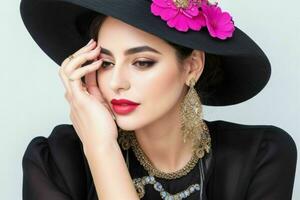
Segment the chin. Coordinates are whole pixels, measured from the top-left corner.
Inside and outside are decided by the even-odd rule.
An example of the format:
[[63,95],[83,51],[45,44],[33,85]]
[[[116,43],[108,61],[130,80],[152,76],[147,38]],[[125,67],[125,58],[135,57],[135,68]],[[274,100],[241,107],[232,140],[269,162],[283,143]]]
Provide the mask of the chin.
[[123,130],[128,131],[132,131],[137,129],[141,126],[138,125],[138,121],[137,118],[131,116],[125,115],[115,115],[116,117],[116,122],[119,128],[121,128]]
[[[119,128],[120,128],[125,131],[134,131],[142,128],[147,126],[152,122],[147,121],[147,119],[139,117],[140,116],[135,116],[131,115],[133,116],[117,116],[116,118],[116,122]],[[143,116],[145,116],[144,114]]]

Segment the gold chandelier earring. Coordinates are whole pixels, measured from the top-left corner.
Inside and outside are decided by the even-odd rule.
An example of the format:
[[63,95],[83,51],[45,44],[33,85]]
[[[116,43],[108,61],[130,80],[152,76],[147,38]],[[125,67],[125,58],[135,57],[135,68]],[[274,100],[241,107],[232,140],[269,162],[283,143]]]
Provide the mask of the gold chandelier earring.
[[196,152],[197,157],[202,158],[205,152],[209,153],[211,146],[211,140],[208,128],[206,124],[202,119],[202,114],[203,114],[201,101],[194,87],[196,82],[194,78],[192,78],[189,85],[189,89],[180,107],[181,130],[183,135],[183,140],[185,144],[187,139],[193,143],[193,149],[195,154]]

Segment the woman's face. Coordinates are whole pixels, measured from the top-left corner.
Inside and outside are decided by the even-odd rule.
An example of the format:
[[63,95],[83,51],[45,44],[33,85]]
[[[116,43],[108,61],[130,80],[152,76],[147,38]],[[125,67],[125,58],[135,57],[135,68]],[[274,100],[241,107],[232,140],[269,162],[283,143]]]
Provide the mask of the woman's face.
[[[104,60],[101,67],[97,70],[97,80],[101,91],[107,103],[112,109],[116,117],[117,123],[119,127],[125,130],[133,130],[141,128],[167,115],[176,106],[183,95],[183,91],[187,77],[182,71],[176,59],[175,50],[167,43],[160,39],[160,38],[138,29],[109,16],[103,23],[99,31],[98,38],[98,42],[101,47],[101,52],[100,56]],[[136,102],[140,104],[135,110],[126,114],[119,114],[114,111],[111,102],[112,99],[121,99],[121,98]],[[143,51],[128,50],[130,49],[145,46],[154,50],[151,51],[147,48]]]

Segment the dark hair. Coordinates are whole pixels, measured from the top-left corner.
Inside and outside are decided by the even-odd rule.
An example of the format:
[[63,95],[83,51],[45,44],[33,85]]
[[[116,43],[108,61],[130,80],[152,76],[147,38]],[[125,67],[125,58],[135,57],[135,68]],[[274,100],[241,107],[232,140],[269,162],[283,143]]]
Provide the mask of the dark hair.
[[[211,54],[205,52],[205,64],[204,69],[200,77],[195,86],[195,88],[198,92],[200,99],[209,99],[209,96],[215,92],[216,86],[222,82],[224,78],[224,72],[221,67],[221,57],[217,55]],[[98,15],[93,18],[89,27],[88,34],[90,38],[97,40],[100,27],[104,20],[108,16],[102,15]],[[180,63],[191,55],[193,49],[176,44],[165,40],[168,44],[172,46],[176,51],[176,55],[179,62]]]

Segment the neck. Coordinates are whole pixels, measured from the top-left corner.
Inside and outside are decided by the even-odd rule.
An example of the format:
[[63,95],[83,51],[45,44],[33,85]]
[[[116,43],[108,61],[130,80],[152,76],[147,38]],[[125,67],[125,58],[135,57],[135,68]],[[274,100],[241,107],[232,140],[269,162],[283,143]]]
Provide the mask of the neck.
[[185,144],[183,141],[183,136],[180,129],[180,109],[179,105],[178,105],[166,115],[145,127],[135,130],[135,134],[138,142],[144,152],[156,169],[165,172],[174,172],[184,167],[192,157],[192,146],[191,142],[187,140]]

